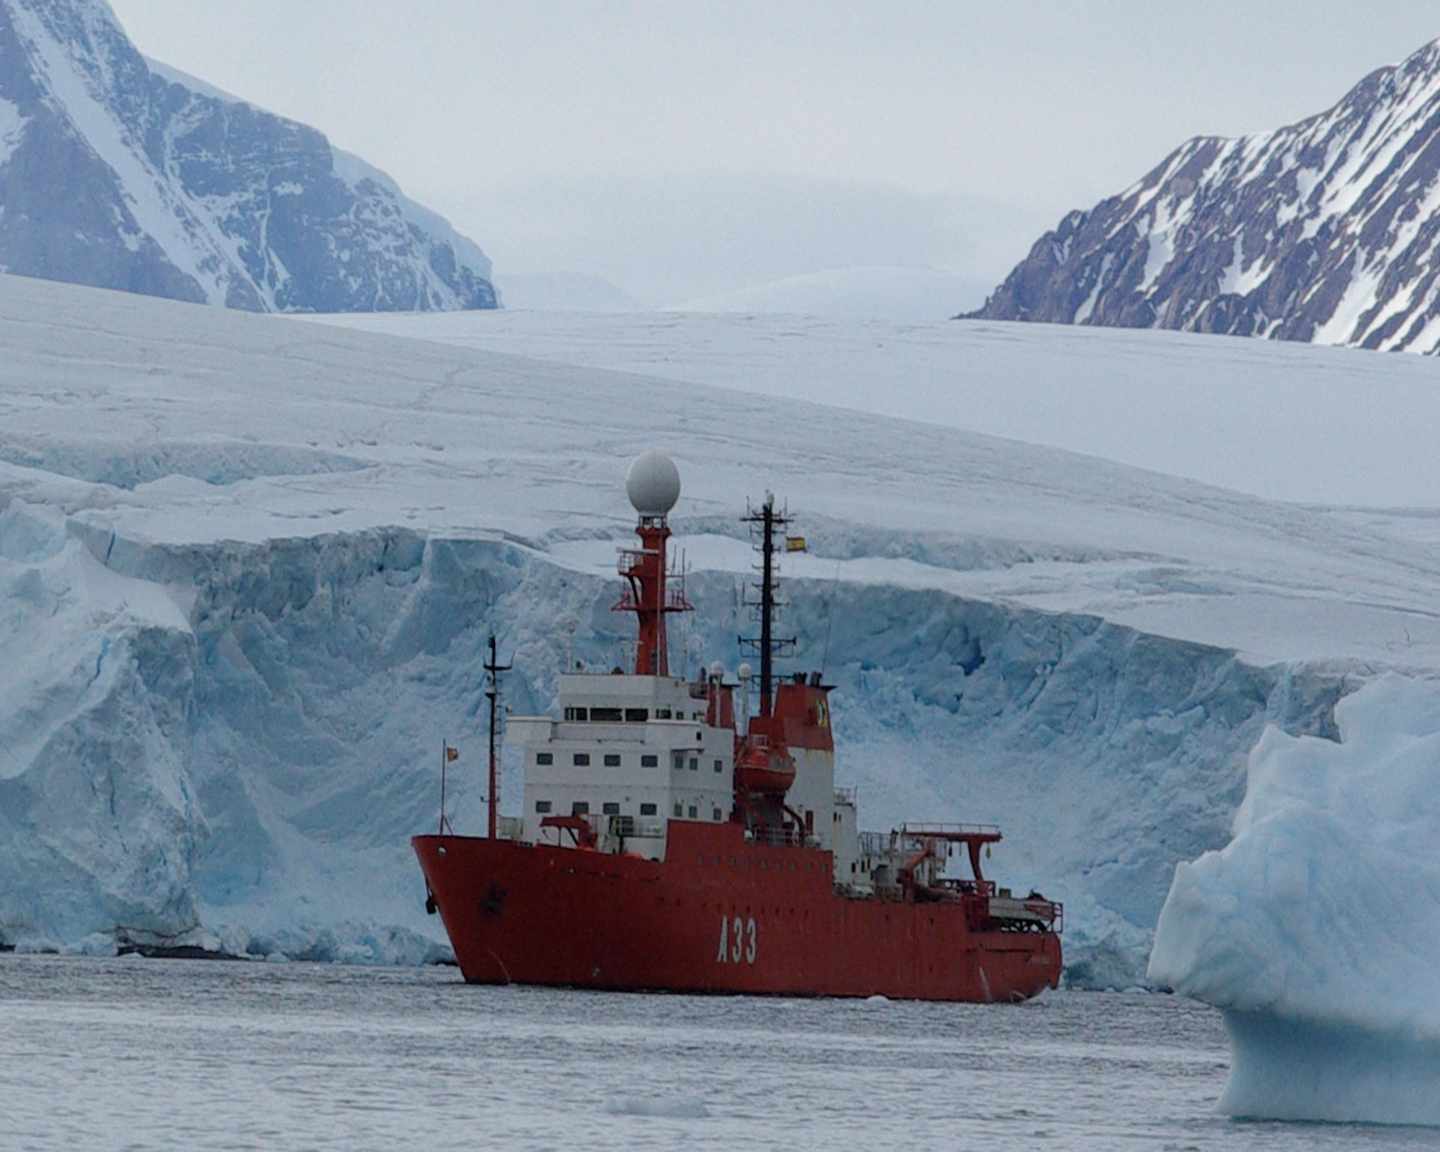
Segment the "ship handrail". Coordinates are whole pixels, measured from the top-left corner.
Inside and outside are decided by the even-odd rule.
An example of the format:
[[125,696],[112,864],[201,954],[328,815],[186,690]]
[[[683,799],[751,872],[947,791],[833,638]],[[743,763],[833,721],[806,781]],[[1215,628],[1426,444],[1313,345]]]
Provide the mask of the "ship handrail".
[[900,835],[916,837],[983,836],[994,836],[999,837],[1001,833],[998,825],[990,824],[950,823],[926,823],[903,823],[899,830]]
[[992,898],[996,895],[996,882],[988,880],[976,881],[972,879],[953,877],[940,877],[930,886],[967,895],[973,895]]
[[745,829],[744,839],[748,842],[772,846],[808,847],[812,848],[819,847],[819,837],[773,827],[772,829]]

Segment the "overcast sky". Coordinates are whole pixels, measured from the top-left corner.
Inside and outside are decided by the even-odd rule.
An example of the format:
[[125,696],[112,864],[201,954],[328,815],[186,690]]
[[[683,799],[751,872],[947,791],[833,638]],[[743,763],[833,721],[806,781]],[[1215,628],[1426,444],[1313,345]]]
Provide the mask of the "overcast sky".
[[1084,207],[1134,181],[1188,135],[1266,130],[1324,109],[1372,68],[1396,61],[1440,33],[1440,7],[1432,0],[1226,0],[1182,5],[1156,0],[1024,0],[844,3],[828,0],[711,3],[533,2],[302,0],[109,0],[141,51],[266,107],[310,124],[392,174],[410,194],[445,212],[493,257],[502,287],[506,272],[580,273],[605,277],[645,303],[666,303],[788,274],[859,264],[928,264],[995,281],[1070,207]]

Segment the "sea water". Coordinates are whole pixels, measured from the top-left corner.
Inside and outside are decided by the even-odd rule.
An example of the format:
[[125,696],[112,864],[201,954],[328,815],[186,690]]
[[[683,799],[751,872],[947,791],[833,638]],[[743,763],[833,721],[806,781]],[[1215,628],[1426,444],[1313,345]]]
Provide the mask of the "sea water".
[[1436,1147],[1440,1132],[1419,1129],[1240,1122],[1215,1112],[1227,1072],[1228,1050],[1219,1014],[1191,1000],[1152,994],[1058,993],[1018,1006],[620,994],[465,986],[454,969],[383,969],[322,965],[72,958],[0,955],[0,1150],[219,1149],[745,1149],[876,1148],[935,1149],[1387,1149]]

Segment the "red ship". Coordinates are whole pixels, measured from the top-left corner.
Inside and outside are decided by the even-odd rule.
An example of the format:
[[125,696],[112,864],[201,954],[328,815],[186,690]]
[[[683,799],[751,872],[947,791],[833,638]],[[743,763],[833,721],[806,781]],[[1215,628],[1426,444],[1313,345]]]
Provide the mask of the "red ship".
[[[985,1002],[1023,1000],[1059,983],[1063,908],[1034,892],[1020,898],[983,876],[982,859],[1002,835],[987,825],[907,824],[884,834],[858,831],[855,793],[835,787],[829,688],[817,673],[776,677],[773,662],[792,642],[774,636],[778,554],[804,547],[771,497],[748,515],[760,557],[756,605],[760,635],[748,642],[761,663],[758,677],[743,663],[732,679],[718,663],[696,679],[669,675],[666,617],[689,609],[682,581],[668,570],[669,514],[680,495],[679,473],[671,460],[651,451],[634,462],[626,486],[638,514],[639,547],[620,553],[624,592],[616,606],[639,619],[633,671],[562,672],[557,716],[509,718],[508,733],[525,748],[524,817],[500,821],[496,811],[494,719],[499,667],[490,644],[491,772],[488,837],[454,836],[441,814],[441,833],[412,839],[427,883],[429,908],[440,913],[465,981],[626,990],[905,998]],[[956,855],[970,874],[948,874]]]

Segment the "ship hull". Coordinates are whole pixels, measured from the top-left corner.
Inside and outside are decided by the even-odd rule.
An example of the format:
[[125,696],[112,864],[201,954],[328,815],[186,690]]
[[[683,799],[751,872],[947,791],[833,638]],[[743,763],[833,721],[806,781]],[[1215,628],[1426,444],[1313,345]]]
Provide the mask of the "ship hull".
[[412,842],[467,983],[514,983],[619,990],[857,997],[983,1002],[1023,1000],[1059,983],[1061,944],[1054,933],[1001,931],[978,924],[976,902],[953,901],[917,903],[846,897],[834,891],[828,851],[750,843],[737,825],[672,823],[665,862],[563,847],[455,836],[420,836]]

